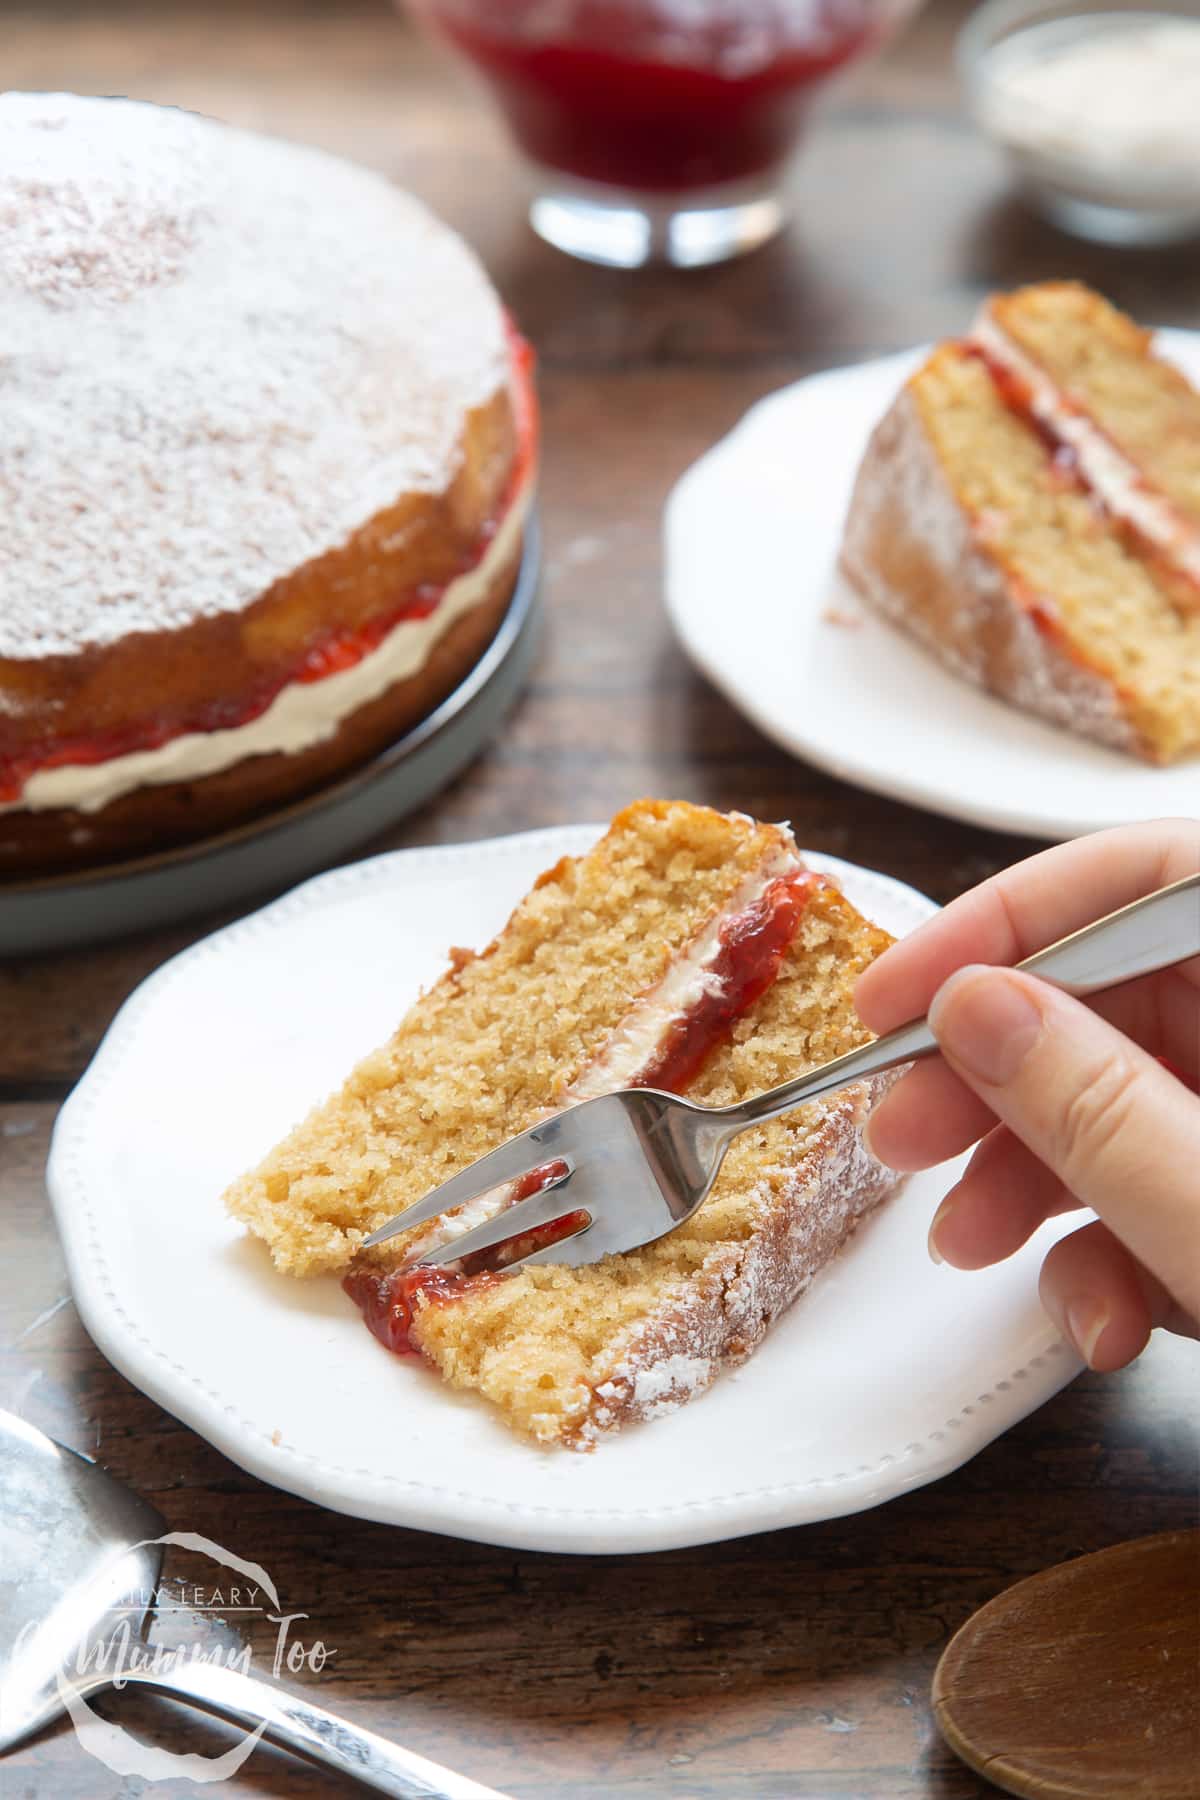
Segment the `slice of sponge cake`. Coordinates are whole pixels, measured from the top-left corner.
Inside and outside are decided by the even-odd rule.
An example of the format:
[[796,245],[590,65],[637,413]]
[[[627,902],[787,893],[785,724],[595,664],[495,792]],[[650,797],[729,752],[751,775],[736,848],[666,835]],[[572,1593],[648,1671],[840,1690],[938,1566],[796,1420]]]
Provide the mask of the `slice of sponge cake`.
[[414,1005],[391,1039],[227,1196],[231,1211],[267,1242],[279,1267],[296,1275],[336,1269],[385,1344],[422,1353],[453,1385],[485,1395],[518,1429],[542,1441],[586,1447],[600,1431],[677,1406],[707,1386],[722,1365],[746,1358],[776,1317],[897,1182],[865,1153],[858,1133],[871,1097],[865,1084],[756,1129],[735,1140],[710,1199],[686,1225],[648,1247],[580,1269],[558,1266],[452,1275],[419,1267],[421,1248],[472,1219],[455,1216],[436,1232],[425,1226],[365,1258],[355,1253],[367,1233],[490,1148],[576,1097],[643,1081],[715,1106],[740,1101],[868,1040],[849,1000],[855,975],[891,940],[862,918],[829,880],[806,871],[787,830],[691,806],[648,801],[625,810],[593,852],[548,870],[482,954],[457,953],[450,971]]
[[1200,750],[1200,397],[1177,370],[1154,355],[1147,334],[1097,296],[1074,284],[1052,283],[989,301],[966,339],[940,345],[901,393],[871,439],[854,491],[842,550],[842,565],[866,598],[919,639],[954,671],[1056,724],[1159,763]]

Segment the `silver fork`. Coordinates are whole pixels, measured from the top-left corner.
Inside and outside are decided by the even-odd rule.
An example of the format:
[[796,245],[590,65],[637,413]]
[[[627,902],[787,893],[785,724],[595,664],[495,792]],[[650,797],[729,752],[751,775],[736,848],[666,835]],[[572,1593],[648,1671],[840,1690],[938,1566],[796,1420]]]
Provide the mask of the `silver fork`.
[[[419,1258],[423,1265],[447,1264],[549,1226],[569,1213],[586,1217],[569,1236],[505,1263],[506,1269],[542,1263],[582,1265],[653,1242],[688,1219],[709,1194],[731,1141],[743,1131],[847,1085],[938,1051],[926,1021],[920,1019],[739,1106],[712,1110],[652,1089],[628,1089],[578,1103],[537,1124],[484,1156],[365,1238],[368,1248],[557,1164],[536,1192]],[[1016,966],[1078,996],[1085,996],[1200,955],[1200,874],[1158,891],[1043,949]]]

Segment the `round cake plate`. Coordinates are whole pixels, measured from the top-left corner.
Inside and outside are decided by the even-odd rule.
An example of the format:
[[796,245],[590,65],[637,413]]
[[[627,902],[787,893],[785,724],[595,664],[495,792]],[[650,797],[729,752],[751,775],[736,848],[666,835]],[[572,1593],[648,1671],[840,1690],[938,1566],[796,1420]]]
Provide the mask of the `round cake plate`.
[[[225,1211],[220,1195],[395,1029],[407,1006],[445,971],[448,945],[486,946],[543,870],[591,848],[605,827],[587,824],[375,855],[316,877],[167,960],[128,999],[56,1122],[46,1178],[75,1302],[94,1343],[128,1379],[252,1475],[330,1509],[391,1524],[529,1551],[596,1555],[677,1549],[860,1512],[950,1473],[1073,1379],[1080,1369],[1039,1302],[1037,1272],[1049,1245],[1075,1224],[1070,1214],[1048,1221],[1012,1259],[967,1276],[927,1256],[927,1225],[966,1159],[918,1173],[859,1230],[742,1368],[726,1370],[694,1404],[603,1438],[591,1455],[537,1447],[510,1430],[494,1409],[378,1344],[333,1275],[288,1279]],[[899,937],[937,911],[928,898],[869,868],[805,852],[863,913]],[[185,1282],[163,1281],[166,1268],[188,1270]]]
[[364,766],[291,805],[201,842],[101,869],[24,882],[0,883],[0,957],[12,957],[92,944],[171,923],[284,887],[342,858],[419,806],[460,772],[492,737],[523,686],[535,653],[540,611],[538,592],[540,532],[536,514],[526,526],[524,553],[511,603],[491,644],[465,680],[421,723]]

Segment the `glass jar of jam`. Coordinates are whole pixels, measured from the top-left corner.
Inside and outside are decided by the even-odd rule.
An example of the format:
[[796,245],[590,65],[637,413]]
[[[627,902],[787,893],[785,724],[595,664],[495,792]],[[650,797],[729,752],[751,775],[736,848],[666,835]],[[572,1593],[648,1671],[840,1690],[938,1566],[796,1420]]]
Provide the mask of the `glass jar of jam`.
[[685,266],[716,262],[753,248],[777,232],[784,216],[777,188],[783,166],[799,139],[815,95],[831,76],[884,38],[920,0],[412,0],[413,8],[470,60],[488,81],[533,175],[532,223],[542,236],[565,251],[598,262],[628,267],[659,259]]

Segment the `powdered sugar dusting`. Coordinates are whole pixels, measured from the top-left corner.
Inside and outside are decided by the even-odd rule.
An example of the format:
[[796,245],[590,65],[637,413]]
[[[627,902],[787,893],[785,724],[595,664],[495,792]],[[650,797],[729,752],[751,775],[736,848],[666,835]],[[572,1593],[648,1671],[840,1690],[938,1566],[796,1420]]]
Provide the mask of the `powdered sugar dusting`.
[[677,1354],[665,1357],[635,1372],[633,1386],[633,1403],[642,1417],[651,1417],[656,1409],[673,1409],[707,1385],[713,1377],[714,1366],[711,1358]]
[[[1005,571],[986,551],[986,520],[973,522],[959,505],[927,435],[911,392],[905,387],[873,435],[853,493],[842,549],[842,565],[864,598],[915,637],[958,676],[997,693],[1020,708],[1114,748],[1136,752],[1140,743],[1114,682],[1068,657],[1016,600]],[[885,564],[905,543],[917,547],[925,576],[920,593],[890,578]],[[907,569],[915,558],[900,559]]]
[[568,1442],[575,1449],[592,1447],[597,1437],[630,1421],[657,1418],[684,1405],[709,1386],[722,1369],[746,1361],[773,1323],[838,1251],[862,1219],[901,1185],[904,1178],[876,1163],[864,1146],[860,1130],[871,1105],[900,1074],[888,1072],[810,1108],[811,1128],[803,1152],[789,1164],[764,1171],[757,1193],[757,1216],[753,1232],[743,1244],[719,1244],[692,1278],[679,1282],[650,1317],[614,1347],[611,1373],[594,1389],[590,1409]]
[[0,655],[26,659],[63,654],[241,608],[282,576],[339,543],[402,492],[439,492],[455,471],[464,412],[492,397],[506,379],[507,353],[501,307],[477,261],[456,236],[380,177],[317,152],[140,103],[68,95],[0,95],[0,354],[6,390],[0,468],[7,545],[0,596]]
[[200,122],[185,114],[168,114],[151,156],[142,131],[123,128],[127,117],[139,118],[150,109],[109,106],[104,113],[114,128],[89,135],[83,157],[75,103],[65,96],[56,99],[10,94],[0,99],[0,143],[3,147],[3,174],[0,189],[0,263],[8,282],[52,307],[67,307],[86,293],[98,300],[128,300],[138,289],[178,278],[203,224],[213,220],[203,178],[204,132]]

